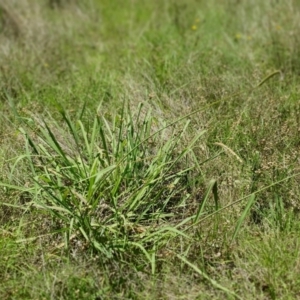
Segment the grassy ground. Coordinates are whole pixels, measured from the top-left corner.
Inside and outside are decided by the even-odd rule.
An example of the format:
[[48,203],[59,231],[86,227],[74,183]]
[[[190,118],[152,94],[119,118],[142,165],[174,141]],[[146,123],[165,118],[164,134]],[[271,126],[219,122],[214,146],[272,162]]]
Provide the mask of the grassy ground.
[[300,59],[300,6],[297,0],[238,1],[156,0],[149,1],[41,0],[3,1],[0,5],[0,230],[0,298],[6,299],[299,299],[300,270],[299,201]]

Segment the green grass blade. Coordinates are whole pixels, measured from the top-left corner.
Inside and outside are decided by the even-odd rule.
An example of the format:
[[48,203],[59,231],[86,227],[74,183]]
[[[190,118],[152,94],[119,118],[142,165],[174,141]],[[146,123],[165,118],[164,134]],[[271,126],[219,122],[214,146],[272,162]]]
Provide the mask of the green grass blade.
[[208,200],[211,193],[211,192],[216,184],[216,180],[212,179],[209,183],[208,188],[206,191],[206,192],[203,199],[202,199],[193,222],[196,223],[198,222],[203,213],[204,208]]
[[221,290],[227,294],[229,294],[237,298],[242,300],[242,298],[236,294],[225,287],[221,285],[213,279],[209,277],[206,273],[202,271],[196,266],[190,262],[185,258],[182,256],[178,254],[175,255],[179,258],[179,259],[190,267],[196,272],[211,283],[213,287],[217,288],[217,289]]
[[251,194],[253,195],[250,195],[249,199],[245,208],[242,214],[238,220],[232,237],[232,241],[234,241],[236,238],[240,230],[241,226],[245,220],[251,208],[255,202],[256,195],[255,194]]

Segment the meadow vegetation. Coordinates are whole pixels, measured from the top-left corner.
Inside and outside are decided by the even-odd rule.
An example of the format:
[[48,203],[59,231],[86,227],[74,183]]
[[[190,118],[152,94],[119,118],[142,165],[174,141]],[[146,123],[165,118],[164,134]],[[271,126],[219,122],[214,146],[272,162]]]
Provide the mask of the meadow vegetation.
[[0,299],[298,299],[300,282],[300,218],[300,170],[299,166],[300,134],[300,6],[297,0],[204,1],[196,0],[139,1],[135,0],[1,0],[0,6]]

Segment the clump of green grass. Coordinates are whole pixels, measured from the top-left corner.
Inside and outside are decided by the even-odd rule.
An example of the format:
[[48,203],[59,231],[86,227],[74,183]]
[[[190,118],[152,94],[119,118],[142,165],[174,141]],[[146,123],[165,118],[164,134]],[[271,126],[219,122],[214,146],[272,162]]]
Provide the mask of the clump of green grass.
[[32,195],[31,205],[36,208],[48,211],[59,224],[59,231],[65,236],[65,246],[70,247],[74,246],[74,241],[83,241],[85,247],[90,247],[100,253],[102,257],[111,258],[133,252],[143,252],[155,272],[155,252],[177,235],[185,235],[169,224],[168,219],[173,218],[176,210],[185,205],[190,195],[187,191],[187,178],[195,166],[190,154],[193,150],[193,146],[204,133],[200,132],[189,144],[183,144],[183,137],[188,129],[189,121],[180,130],[172,129],[169,136],[165,136],[165,127],[153,133],[153,127],[157,121],[152,116],[150,112],[144,115],[141,106],[134,118],[127,107],[123,107],[121,113],[108,119],[103,116],[96,116],[93,121],[85,125],[79,120],[73,122],[65,111],[60,111],[67,127],[63,133],[57,124],[43,122],[39,124],[28,122],[28,129],[21,129],[26,138],[26,158],[28,159],[34,185],[26,190]]

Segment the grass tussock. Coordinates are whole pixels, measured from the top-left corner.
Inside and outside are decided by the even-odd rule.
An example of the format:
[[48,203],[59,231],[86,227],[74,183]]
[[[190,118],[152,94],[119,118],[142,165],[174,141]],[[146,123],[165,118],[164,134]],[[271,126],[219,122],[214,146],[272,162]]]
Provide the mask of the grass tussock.
[[194,1],[128,1],[22,0],[0,2],[0,206],[0,299],[297,299],[299,282],[299,145],[300,112],[299,99],[299,4],[295,1]]

